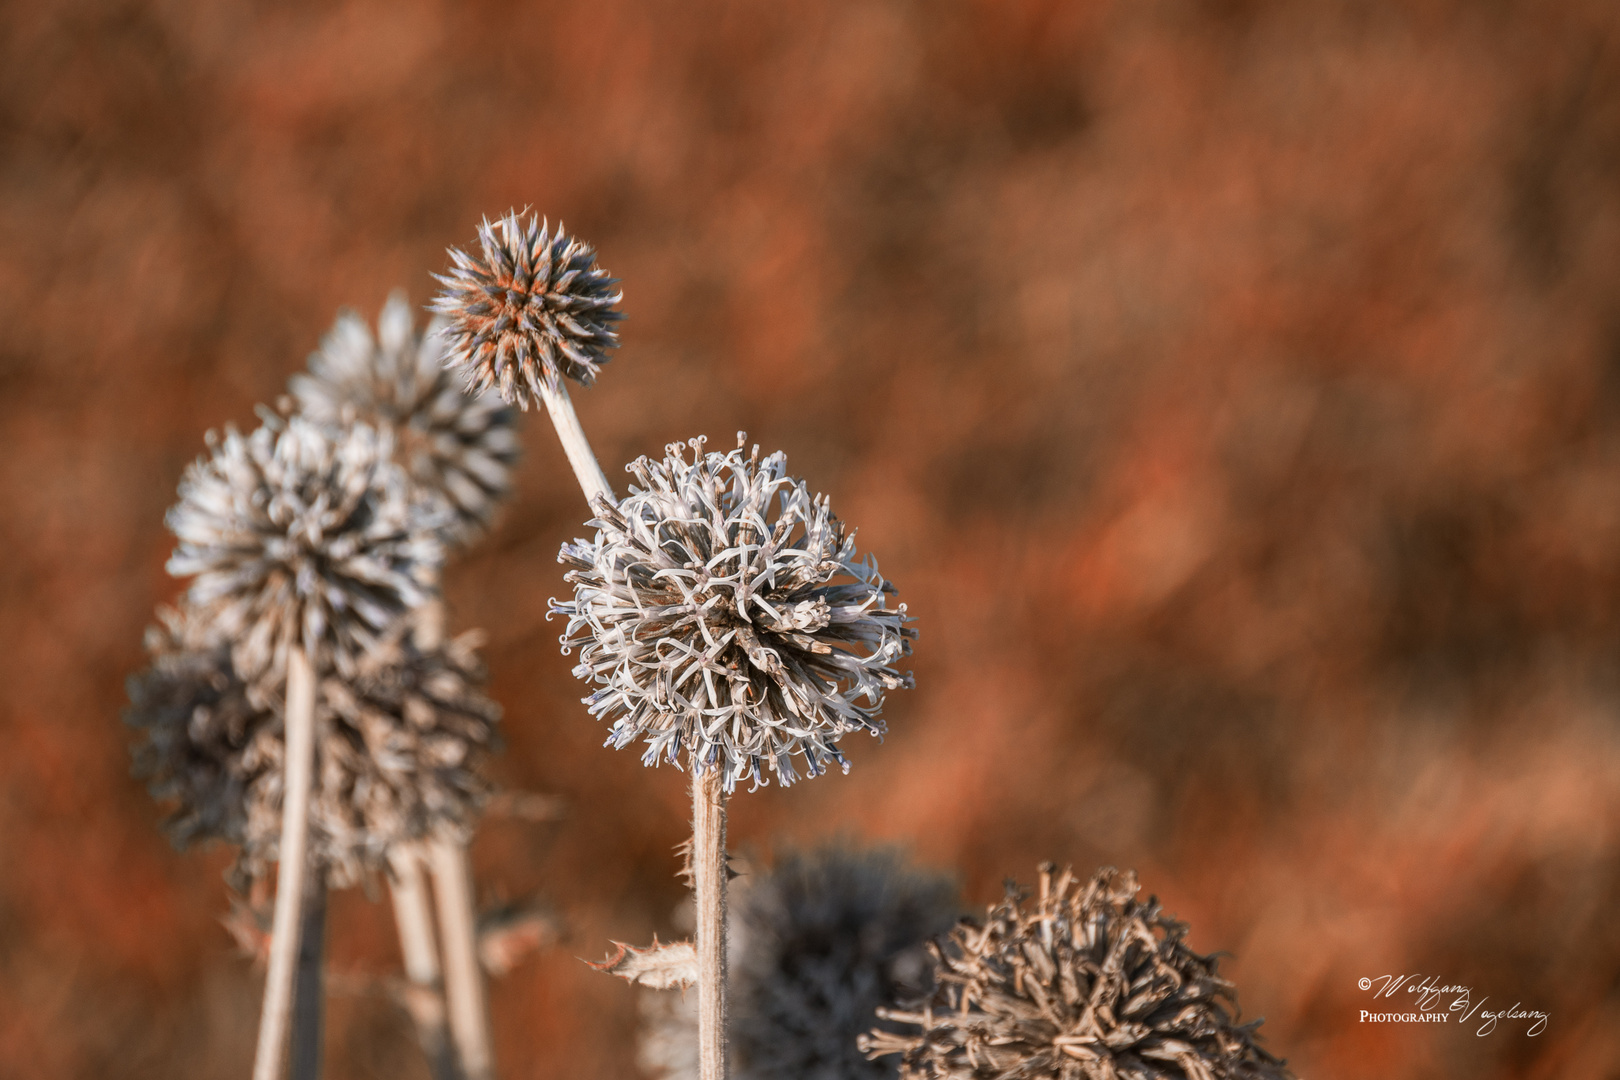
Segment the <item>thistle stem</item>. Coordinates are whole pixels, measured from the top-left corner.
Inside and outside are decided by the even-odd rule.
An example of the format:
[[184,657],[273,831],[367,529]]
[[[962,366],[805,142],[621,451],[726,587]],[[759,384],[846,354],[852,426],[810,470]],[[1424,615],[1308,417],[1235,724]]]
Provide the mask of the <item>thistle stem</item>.
[[281,1080],[302,927],[300,913],[306,864],[308,812],[313,778],[315,677],[304,651],[295,646],[289,653],[286,691],[284,783],[277,891],[272,927],[272,939],[253,1076],[254,1080]]
[[390,890],[409,988],[406,1005],[434,1080],[458,1080],[453,1047],[449,1037],[441,971],[430,900],[419,850],[401,847],[390,854],[392,873]]
[[324,867],[315,867],[307,874],[304,892],[301,938],[294,992],[290,1058],[291,1080],[319,1080],[323,1058],[324,968],[324,952],[327,906],[327,887]]
[[611,504],[616,503],[616,498],[587,440],[566,388],[559,379],[554,388],[541,383],[542,395],[560,441],[588,502],[592,504],[597,496],[604,498]]
[[427,843],[443,942],[446,992],[451,1032],[456,1042],[462,1073],[469,1080],[494,1080],[493,1049],[486,994],[476,946],[476,917],[470,867],[465,846],[449,836],[436,836]]
[[699,983],[699,1059],[701,1080],[725,1080],[727,1073],[726,1042],[726,936],[725,795],[722,783],[723,771],[718,762],[699,772],[694,764],[692,783],[693,805],[693,836],[692,863],[697,912],[696,941]]

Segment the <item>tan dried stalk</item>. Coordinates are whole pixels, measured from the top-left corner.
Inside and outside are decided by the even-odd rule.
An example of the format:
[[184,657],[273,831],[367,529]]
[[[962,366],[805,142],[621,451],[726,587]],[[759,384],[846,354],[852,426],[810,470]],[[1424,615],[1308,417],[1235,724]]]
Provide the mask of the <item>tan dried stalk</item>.
[[484,978],[477,953],[475,900],[470,865],[464,846],[452,838],[438,836],[427,841],[427,855],[433,881],[444,951],[445,983],[451,1033],[455,1041],[462,1074],[468,1080],[492,1080],[495,1076],[492,1039]]
[[693,808],[693,836],[691,863],[697,915],[696,940],[699,993],[699,1059],[701,1080],[724,1080],[727,1075],[726,1016],[726,901],[727,871],[725,857],[726,813],[722,770],[717,763],[699,772],[695,762],[692,780]]
[[430,900],[420,852],[413,848],[394,851],[390,856],[392,875],[390,890],[407,978],[410,984],[405,1004],[434,1080],[458,1080],[454,1051],[448,1028],[442,974]]
[[280,1080],[285,1055],[302,926],[300,910],[304,895],[308,822],[314,763],[315,678],[311,665],[302,648],[294,645],[288,652],[286,695],[286,724],[282,831],[280,839],[278,881],[272,929],[272,941],[253,1076],[254,1080]]
[[[393,874],[390,885],[404,962],[411,986],[407,1007],[434,1080],[459,1080],[457,1052],[448,1027],[446,997],[422,850],[413,844],[390,852],[390,864]],[[413,635],[418,649],[436,649],[444,639],[446,616],[444,600],[437,596],[418,607]],[[476,949],[476,940],[458,945],[458,950]]]
[[542,395],[560,442],[580,484],[588,503],[594,507],[597,498],[605,499],[610,505],[616,501],[612,490],[589,444],[565,386],[559,381],[555,387],[542,385]]
[[325,868],[317,865],[306,874],[302,916],[302,926],[294,991],[290,1057],[290,1075],[293,1080],[319,1080],[323,1060],[325,987],[324,982],[327,885]]

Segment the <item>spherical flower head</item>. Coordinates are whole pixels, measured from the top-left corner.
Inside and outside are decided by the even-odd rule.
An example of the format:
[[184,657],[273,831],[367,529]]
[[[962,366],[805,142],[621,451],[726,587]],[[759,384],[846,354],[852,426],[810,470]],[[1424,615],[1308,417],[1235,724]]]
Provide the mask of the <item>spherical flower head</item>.
[[194,576],[185,601],[208,625],[212,638],[232,642],[232,664],[262,704],[279,695],[290,649],[301,645],[318,671],[353,672],[356,662],[405,611],[433,594],[444,553],[436,535],[444,516],[442,500],[423,500],[392,458],[391,436],[364,424],[339,432],[296,416],[284,425],[265,425],[246,437],[228,427],[223,438],[210,437],[211,454],[190,465],[180,484],[180,502],[170,510],[166,522],[180,540],[167,568],[175,576]]
[[554,232],[532,213],[525,219],[515,212],[493,223],[484,220],[478,231],[481,257],[450,248],[453,267],[448,275],[436,276],[444,288],[431,307],[449,320],[445,335],[449,348],[448,362],[461,368],[471,391],[497,390],[503,400],[526,409],[547,390],[556,391],[561,375],[590,386],[608,358],[604,351],[618,345],[614,324],[623,317],[614,307],[622,298],[615,279],[596,266],[594,248],[566,234],[561,225]]
[[184,611],[167,610],[159,612],[161,622],[146,633],[150,665],[127,681],[130,702],[122,718],[141,735],[132,750],[135,776],[149,781],[149,789],[156,800],[173,804],[162,826],[178,848],[209,839],[240,844],[246,822],[245,793],[254,777],[242,767],[244,750],[261,732],[279,728],[280,720],[270,711],[255,706],[232,665],[227,644],[203,642],[195,619]]
[[745,1080],[878,1080],[897,1075],[893,1061],[867,1061],[858,1051],[856,1038],[870,1027],[875,1009],[932,988],[924,942],[952,926],[960,912],[956,890],[950,879],[908,867],[895,851],[832,847],[782,856],[766,875],[750,875],[736,899],[731,1038],[738,1060],[737,1075]]
[[911,652],[905,605],[887,606],[893,587],[879,575],[875,559],[857,560],[853,534],[831,514],[827,500],[786,474],[784,454],[703,453],[703,439],[694,439],[690,462],[681,443],[669,445],[661,462],[643,458],[631,464],[631,494],[616,506],[596,501],[596,539],[564,544],[559,556],[575,589],[573,601],[553,604],[553,612],[567,616],[564,650],[579,649],[575,675],[600,687],[585,700],[594,716],[613,720],[607,743],[617,748],[645,739],[644,764],[679,763],[683,750],[695,769],[720,768],[727,792],[744,776],[761,785],[767,768],[786,786],[797,779],[791,756],[801,754],[812,777],[833,761],[849,769],[836,741],[850,731],[884,732],[879,715],[885,692],[913,684],[890,665]]
[[[431,648],[418,647],[408,635],[408,619],[381,646],[361,660],[353,677],[325,676],[318,685],[316,768],[310,811],[310,856],[326,867],[332,884],[349,884],[368,871],[381,870],[392,847],[442,833],[467,838],[490,788],[480,769],[496,742],[500,707],[482,692],[486,673],[476,653],[480,635],[468,633]],[[278,851],[281,825],[284,743],[279,739],[255,748],[240,869],[249,876],[259,876]]]
[[451,509],[441,538],[449,546],[460,547],[484,533],[510,487],[510,472],[519,455],[515,413],[491,393],[467,394],[444,366],[443,320],[435,319],[423,332],[413,326],[412,312],[403,292],[391,294],[379,316],[375,338],[363,317],[344,311],[309,359],[309,373],[294,375],[289,385],[302,416],[330,427],[346,427],[358,421],[390,432],[396,457],[414,482],[446,499]]
[[1136,875],[1107,868],[1079,887],[1068,870],[1053,885],[1051,864],[1043,866],[1038,901],[1030,906],[1015,888],[989,911],[983,926],[966,920],[950,933],[945,949],[935,946],[936,992],[912,1011],[882,1010],[878,1015],[921,1028],[913,1037],[874,1030],[860,1042],[869,1057],[900,1053],[902,1078],[997,1080],[1124,1078],[1139,1080],[1281,1080],[1293,1074],[1256,1042],[1255,1024],[1236,1025],[1234,987],[1217,975],[1215,958],[1198,955],[1185,944],[1188,926],[1163,914],[1156,899],[1139,902]]

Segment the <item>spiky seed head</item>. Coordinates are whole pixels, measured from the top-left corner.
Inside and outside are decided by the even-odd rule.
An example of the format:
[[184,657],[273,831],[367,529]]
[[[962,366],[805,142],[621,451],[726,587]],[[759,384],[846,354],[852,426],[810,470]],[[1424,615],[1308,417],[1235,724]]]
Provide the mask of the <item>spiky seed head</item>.
[[736,899],[731,1034],[741,1080],[880,1080],[898,1075],[893,1061],[866,1061],[855,1042],[871,1025],[875,1009],[931,989],[924,942],[952,926],[960,912],[956,890],[950,879],[911,868],[896,851],[831,845],[815,851],[782,855],[768,873],[751,877]]
[[359,659],[407,609],[433,595],[444,554],[437,535],[446,514],[442,500],[425,500],[392,459],[392,435],[361,423],[341,432],[295,416],[284,424],[267,424],[246,437],[229,427],[222,438],[210,435],[211,453],[189,466],[180,484],[180,502],[168,512],[167,524],[180,540],[167,568],[174,576],[193,576],[185,599],[215,639],[232,642],[232,664],[263,706],[281,692],[289,648],[301,644],[318,670],[352,674]]
[[451,272],[435,277],[444,287],[431,308],[448,319],[445,337],[449,347],[448,363],[461,368],[471,391],[495,389],[506,402],[526,409],[546,391],[557,389],[561,375],[590,386],[618,341],[614,325],[623,315],[613,308],[622,298],[616,280],[595,265],[595,249],[531,214],[525,218],[514,211],[492,223],[486,219],[477,230],[481,256],[450,248]]
[[1196,954],[1186,944],[1187,925],[1163,914],[1155,897],[1139,902],[1136,874],[1105,868],[1081,886],[1067,870],[1053,883],[1053,866],[1045,864],[1035,904],[1012,885],[1004,901],[991,907],[982,926],[967,919],[951,932],[943,949],[933,944],[937,981],[934,993],[910,1010],[880,1010],[879,1016],[921,1029],[910,1036],[875,1030],[859,1042],[869,1057],[900,1053],[902,1080],[1009,1080],[1119,1078],[1134,1080],[1282,1080],[1293,1075],[1258,1043],[1254,1024],[1236,1024],[1234,987],[1217,974],[1215,958]]
[[[496,743],[500,709],[482,690],[485,674],[477,653],[480,635],[470,632],[430,648],[419,647],[407,633],[407,620],[380,647],[361,660],[353,677],[326,676],[318,683],[316,773],[310,809],[310,856],[326,866],[333,885],[350,883],[367,871],[381,869],[392,846],[443,833],[466,838],[490,789],[480,769]],[[241,870],[257,877],[277,855],[281,824],[284,746],[278,729],[276,741],[260,746],[249,794]]]
[[280,719],[269,710],[255,707],[231,663],[229,646],[222,642],[208,644],[195,618],[183,610],[159,610],[160,622],[145,635],[150,664],[127,681],[130,704],[124,711],[123,720],[140,734],[132,750],[134,775],[147,780],[153,797],[173,806],[162,826],[178,848],[207,839],[241,843],[246,819],[244,796],[254,777],[243,768],[243,751],[260,733],[280,728]]
[[797,779],[791,756],[802,753],[809,775],[819,775],[831,760],[849,768],[836,743],[846,732],[884,732],[879,714],[886,690],[912,686],[911,677],[890,666],[912,649],[905,604],[889,608],[890,586],[870,556],[857,561],[853,535],[801,481],[786,474],[785,455],[750,452],[704,453],[702,439],[693,439],[691,461],[682,444],[670,444],[662,461],[641,458],[627,468],[634,478],[629,495],[616,506],[597,500],[594,540],[563,544],[559,557],[575,590],[573,601],[552,603],[553,613],[568,617],[563,651],[580,650],[575,676],[599,686],[585,701],[594,716],[613,720],[607,743],[617,748],[644,739],[643,764],[679,763],[683,752],[695,769],[720,768],[727,792],[744,776],[765,784],[762,770],[773,771],[784,786]]
[[519,455],[515,412],[490,392],[469,394],[444,366],[443,319],[434,319],[423,332],[414,327],[411,308],[402,290],[389,296],[379,318],[375,338],[365,320],[354,312],[343,311],[308,361],[309,374],[295,374],[288,384],[302,415],[327,426],[346,427],[357,421],[391,432],[395,456],[413,481],[443,496],[453,510],[440,537],[452,548],[464,545],[484,533],[510,488],[510,472]]

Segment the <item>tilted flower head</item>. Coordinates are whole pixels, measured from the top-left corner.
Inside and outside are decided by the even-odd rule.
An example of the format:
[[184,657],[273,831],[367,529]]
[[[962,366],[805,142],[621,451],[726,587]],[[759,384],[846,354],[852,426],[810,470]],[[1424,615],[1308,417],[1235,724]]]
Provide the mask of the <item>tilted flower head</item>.
[[552,604],[568,621],[562,643],[580,652],[574,675],[600,685],[585,701],[595,717],[613,719],[607,744],[620,748],[644,738],[643,764],[656,764],[661,756],[678,765],[684,750],[696,769],[720,768],[728,792],[745,775],[762,784],[762,766],[774,771],[785,786],[797,778],[790,756],[801,753],[812,777],[833,760],[849,768],[836,743],[848,731],[884,732],[879,714],[885,691],[912,685],[890,665],[910,653],[911,630],[903,604],[891,610],[886,597],[894,591],[870,556],[857,562],[853,535],[802,482],[786,474],[784,454],[706,453],[694,438],[690,462],[681,443],[669,445],[661,462],[642,457],[627,468],[635,478],[628,496],[615,507],[597,500],[596,539],[564,544],[559,556],[575,589],[574,601]]
[[261,731],[279,731],[281,721],[271,710],[255,707],[232,666],[227,644],[202,644],[194,618],[184,611],[160,611],[160,624],[147,630],[146,645],[151,661],[148,667],[128,680],[129,704],[122,718],[143,736],[133,748],[135,776],[148,780],[154,798],[175,804],[163,827],[178,848],[208,838],[240,844],[246,819],[243,799],[253,776],[242,768],[244,750]]
[[1255,1024],[1236,1024],[1234,987],[1217,975],[1215,958],[1198,955],[1185,944],[1188,926],[1163,914],[1156,899],[1139,902],[1136,876],[1106,868],[1080,887],[1067,869],[1054,885],[1051,864],[1042,867],[1039,898],[1026,909],[1024,897],[1014,889],[989,911],[983,926],[966,920],[951,932],[944,950],[935,945],[937,986],[933,995],[911,1011],[883,1010],[878,1015],[922,1028],[914,1037],[875,1030],[860,1040],[869,1057],[900,1053],[903,1079],[1004,1080],[1123,1078],[1127,1080],[1280,1080],[1293,1074],[1256,1042]]
[[174,576],[194,576],[186,598],[214,639],[232,641],[232,663],[261,702],[284,682],[288,650],[301,645],[319,671],[353,672],[356,661],[404,611],[432,594],[444,553],[435,533],[445,519],[442,500],[423,500],[391,457],[391,436],[365,424],[338,432],[296,416],[283,425],[261,427],[246,437],[228,427],[223,438],[210,436],[212,452],[189,467],[180,484],[180,500],[166,518],[179,543],[167,566]]
[[865,1061],[855,1039],[871,1026],[874,1010],[932,988],[924,941],[950,927],[960,912],[955,888],[949,879],[908,867],[896,852],[830,846],[817,851],[780,857],[768,873],[752,878],[735,903],[737,947],[731,978],[735,1004],[731,1019],[731,1041],[738,1058],[737,1075],[745,1080],[880,1080],[897,1075],[894,1063]]
[[[482,692],[484,671],[476,653],[479,635],[469,632],[433,648],[420,648],[405,634],[403,621],[385,643],[361,661],[352,678],[324,677],[318,687],[316,769],[310,815],[312,858],[326,866],[335,885],[350,882],[367,870],[380,868],[391,846],[445,831],[466,837],[489,790],[479,768],[496,741],[500,708]],[[247,767],[255,776],[249,790],[242,868],[255,877],[276,854],[280,839],[284,743],[278,738],[253,747]]]
[[357,421],[392,431],[395,455],[413,481],[442,495],[453,509],[442,539],[456,547],[477,537],[488,527],[498,504],[509,492],[511,468],[519,455],[515,411],[503,405],[493,393],[468,394],[444,366],[443,320],[434,320],[424,332],[414,329],[411,309],[403,293],[395,291],[384,304],[374,338],[363,317],[344,311],[309,359],[309,373],[293,375],[289,385],[302,415],[326,426],[345,427]]
[[542,397],[542,388],[555,389],[563,375],[590,386],[606,359],[605,350],[618,345],[614,325],[623,315],[612,307],[622,299],[616,280],[595,265],[595,249],[531,215],[525,219],[515,212],[495,222],[484,221],[478,231],[482,258],[451,248],[451,273],[436,278],[445,286],[431,307],[448,318],[449,363],[462,367],[469,387],[477,392],[494,388],[506,402],[525,408]]

